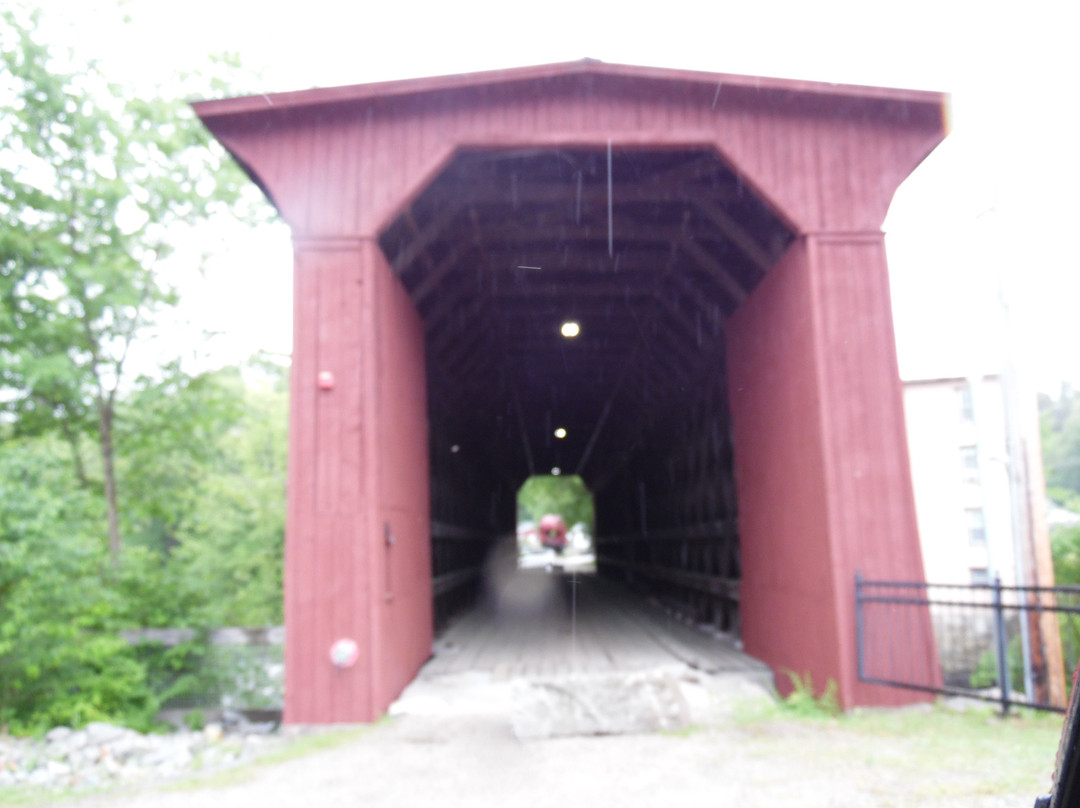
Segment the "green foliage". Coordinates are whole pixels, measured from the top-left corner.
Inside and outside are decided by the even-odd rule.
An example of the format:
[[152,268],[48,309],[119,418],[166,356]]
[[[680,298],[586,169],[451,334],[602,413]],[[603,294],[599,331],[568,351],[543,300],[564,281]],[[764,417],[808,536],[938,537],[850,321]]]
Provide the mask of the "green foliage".
[[190,510],[177,534],[181,542],[174,555],[202,602],[202,622],[212,625],[275,625],[282,621],[282,583],[284,540],[288,396],[286,374],[281,368],[271,369],[271,375],[244,392],[237,415],[230,429],[216,439],[220,454],[214,462],[203,467]]
[[185,714],[183,720],[190,730],[197,731],[201,731],[205,726],[205,718],[201,709],[195,709]]
[[34,732],[58,724],[78,725],[95,720],[117,720],[144,729],[151,725],[158,705],[132,648],[118,636],[118,630],[124,626],[124,605],[104,572],[108,567],[104,545],[95,531],[100,518],[100,503],[77,486],[54,438],[9,440],[0,445],[0,696],[0,723],[17,732]]
[[546,514],[555,514],[561,516],[568,526],[581,522],[591,529],[594,516],[592,495],[578,475],[559,476],[537,475],[527,479],[518,492],[518,521],[528,520],[537,521]]
[[175,648],[128,644],[119,632],[144,627],[274,624],[281,621],[287,391],[285,370],[263,361],[260,384],[250,385],[236,368],[192,376],[172,362],[132,380],[130,354],[177,295],[158,273],[177,230],[237,203],[246,180],[180,99],[204,91],[182,81],[169,90],[170,100],[136,95],[110,83],[95,67],[71,54],[58,56],[38,40],[38,12],[19,5],[0,13],[0,291],[0,724],[20,733],[105,719],[147,730],[161,702],[210,688],[205,635]]
[[[56,724],[110,719],[146,730],[162,701],[219,690],[237,671],[252,682],[254,674],[239,662],[206,666],[209,650],[202,638],[170,649],[148,644],[133,648],[119,637],[120,630],[144,627],[278,624],[280,620],[284,511],[286,409],[285,374],[279,369],[249,390],[234,370],[188,379],[169,390],[151,386],[133,392],[131,402],[146,403],[136,418],[140,431],[119,444],[131,450],[120,458],[121,474],[132,478],[125,513],[133,540],[113,567],[102,539],[102,501],[78,484],[61,438],[49,434],[0,440],[0,723],[17,732],[32,732]],[[151,460],[159,452],[167,468],[158,468]],[[184,441],[184,435],[198,435],[200,442]]]
[[1054,527],[1051,531],[1051,550],[1053,559],[1055,582],[1060,585],[1070,584],[1075,585],[1080,584],[1080,525]]
[[[1000,686],[999,679],[997,655],[995,650],[989,649],[980,656],[975,669],[970,678],[970,686],[975,689],[982,689]],[[1014,689],[1023,689],[1024,676],[1022,642],[1022,636],[1018,634],[1007,644],[1006,657],[1010,680],[1010,686]]]
[[834,679],[829,678],[825,687],[820,694],[815,692],[811,674],[807,672],[801,675],[791,670],[784,670],[791,687],[791,692],[781,701],[783,712],[804,717],[833,717],[840,714],[838,695],[838,685]]
[[203,219],[215,209],[238,199],[241,174],[219,148],[211,148],[206,131],[182,102],[135,96],[110,83],[91,63],[80,62],[72,53],[63,62],[37,40],[40,12],[7,12],[0,19],[0,114],[0,138],[12,159],[0,160],[0,382],[6,393],[0,401],[23,435],[58,428],[69,443],[81,485],[97,489],[83,455],[91,445],[99,458],[100,490],[106,498],[110,550],[115,564],[121,547],[113,437],[116,405],[132,348],[162,307],[176,304],[176,293],[159,278],[158,263],[170,254],[176,227]]
[[1080,505],[1080,392],[1067,384],[1063,384],[1058,397],[1054,399],[1044,395],[1039,398],[1040,420],[1044,466],[1048,491],[1054,500],[1071,509],[1078,510]]

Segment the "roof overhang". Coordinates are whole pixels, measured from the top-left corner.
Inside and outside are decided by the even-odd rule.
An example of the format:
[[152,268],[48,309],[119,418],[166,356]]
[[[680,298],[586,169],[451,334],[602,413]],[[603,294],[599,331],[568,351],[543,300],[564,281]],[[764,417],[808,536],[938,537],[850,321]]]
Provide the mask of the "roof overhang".
[[715,92],[795,95],[837,100],[891,102],[907,105],[927,106],[940,110],[946,102],[948,96],[938,92],[853,85],[605,63],[591,58],[577,61],[477,72],[230,98],[195,102],[193,106],[199,117],[208,123],[213,119],[276,110],[280,111],[336,105],[470,89],[485,86],[509,85],[580,76],[608,77],[642,82],[715,88]]

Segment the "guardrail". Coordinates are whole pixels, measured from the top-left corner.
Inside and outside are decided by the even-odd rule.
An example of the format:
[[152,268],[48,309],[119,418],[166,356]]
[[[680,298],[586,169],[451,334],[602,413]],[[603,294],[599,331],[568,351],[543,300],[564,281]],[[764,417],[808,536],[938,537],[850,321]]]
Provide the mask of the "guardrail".
[[[1062,643],[1066,665],[1076,660],[1080,647],[1080,586],[1003,586],[998,578],[993,583],[969,585],[867,580],[857,574],[855,588],[858,673],[860,681],[927,692],[968,697],[998,703],[1005,714],[1013,705],[1064,713],[1065,702],[1051,697],[1047,642]],[[913,647],[923,632],[911,630],[916,623],[928,617],[933,627],[934,648]]]

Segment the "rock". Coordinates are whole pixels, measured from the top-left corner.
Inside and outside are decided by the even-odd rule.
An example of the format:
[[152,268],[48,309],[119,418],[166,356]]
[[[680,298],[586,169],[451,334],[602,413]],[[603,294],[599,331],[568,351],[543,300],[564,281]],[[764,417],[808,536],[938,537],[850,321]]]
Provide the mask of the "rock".
[[122,737],[131,731],[126,728],[102,722],[91,722],[85,729],[88,743],[98,745],[104,745]]
[[529,739],[575,735],[617,734],[679,729],[689,725],[689,711],[677,680],[669,672],[644,672],[640,673],[562,677],[554,680],[520,680],[513,685],[511,721],[514,733],[519,739]]
[[[169,734],[145,734],[101,721],[76,731],[66,727],[53,728],[40,740],[0,735],[0,788],[22,786],[57,788],[86,787],[106,787],[112,783],[171,778],[207,764],[221,766],[250,759],[261,753],[264,745],[273,745],[275,736],[261,735],[256,737],[239,731],[228,732],[219,724],[210,724],[201,732],[183,730]],[[263,729],[244,722],[236,730]]]
[[122,768],[121,763],[118,759],[111,755],[106,755],[100,760],[100,765],[108,775],[115,777],[120,773]]
[[65,775],[71,773],[71,766],[56,760],[50,760],[45,763],[45,768],[51,776],[55,777]]
[[221,724],[214,723],[210,723],[202,730],[202,737],[205,743],[210,744],[217,744],[223,739],[223,729]]
[[45,735],[44,738],[47,743],[57,743],[66,739],[72,735],[74,731],[70,728],[65,726],[57,726],[48,731]]
[[50,784],[52,778],[45,766],[31,771],[25,781],[31,785],[43,786]]
[[46,754],[52,757],[70,757],[76,754],[84,748],[88,741],[88,732],[84,729],[63,734],[57,741],[46,743]]
[[145,736],[136,732],[131,732],[130,734],[120,738],[110,744],[107,748],[112,758],[121,763],[133,758],[149,753],[154,747],[154,742],[150,736]]

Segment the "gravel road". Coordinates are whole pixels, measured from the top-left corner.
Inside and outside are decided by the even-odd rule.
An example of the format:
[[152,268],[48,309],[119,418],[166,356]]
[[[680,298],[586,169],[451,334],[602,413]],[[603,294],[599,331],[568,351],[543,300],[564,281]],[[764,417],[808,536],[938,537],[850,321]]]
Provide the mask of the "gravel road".
[[686,670],[679,679],[694,722],[688,729],[650,733],[517,739],[508,716],[513,700],[511,685],[473,676],[415,683],[388,719],[344,745],[273,764],[256,765],[200,784],[97,794],[63,802],[71,808],[175,808],[197,806],[273,808],[302,805],[399,806],[405,805],[478,806],[667,806],[683,802],[714,806],[822,806],[909,806],[983,808],[1032,805],[1033,792],[987,793],[987,771],[969,770],[945,763],[915,768],[920,738],[876,740],[839,722],[773,718],[750,722],[734,718],[771,698],[748,680],[708,678]]

